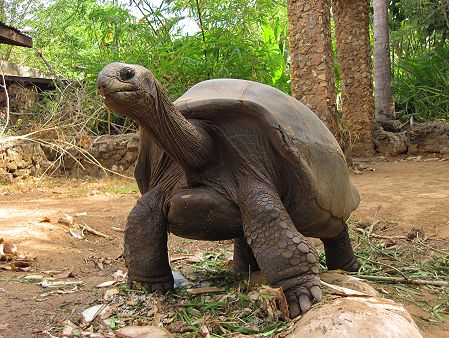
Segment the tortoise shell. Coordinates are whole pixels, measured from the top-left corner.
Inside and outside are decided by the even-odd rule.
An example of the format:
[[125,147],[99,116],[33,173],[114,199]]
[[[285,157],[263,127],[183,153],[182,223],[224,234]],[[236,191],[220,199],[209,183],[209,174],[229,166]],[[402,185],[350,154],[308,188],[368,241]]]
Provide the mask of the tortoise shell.
[[291,169],[298,171],[311,189],[307,192],[309,199],[314,199],[321,209],[328,212],[334,217],[346,220],[359,203],[359,195],[356,189],[349,181],[349,175],[346,161],[343,153],[338,143],[332,134],[322,121],[306,106],[292,97],[272,87],[252,81],[233,79],[216,79],[202,82],[195,85],[175,101],[175,105],[186,118],[202,120],[217,120],[228,117],[232,118],[241,114],[251,119],[264,130],[272,145],[286,160],[292,164]]

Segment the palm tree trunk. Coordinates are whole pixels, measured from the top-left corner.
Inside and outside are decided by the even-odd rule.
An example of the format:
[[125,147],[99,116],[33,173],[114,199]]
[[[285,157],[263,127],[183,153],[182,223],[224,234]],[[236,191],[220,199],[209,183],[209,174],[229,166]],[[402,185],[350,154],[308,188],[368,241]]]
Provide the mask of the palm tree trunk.
[[342,92],[342,124],[344,128],[344,138],[347,157],[354,156],[371,156],[373,152],[373,138],[372,134],[373,122],[373,100],[371,54],[369,31],[369,0],[333,0],[333,9],[338,58],[340,73],[340,81]]
[[374,0],[374,71],[375,93],[375,103],[376,121],[383,122],[394,119],[394,107],[391,83],[391,67],[389,49],[388,7],[387,0]]
[[320,117],[338,140],[339,138],[339,130],[336,119],[336,106],[335,75],[333,65],[333,55],[330,28],[330,0],[287,0],[288,12],[291,64],[290,69],[291,73],[292,95],[305,104]]

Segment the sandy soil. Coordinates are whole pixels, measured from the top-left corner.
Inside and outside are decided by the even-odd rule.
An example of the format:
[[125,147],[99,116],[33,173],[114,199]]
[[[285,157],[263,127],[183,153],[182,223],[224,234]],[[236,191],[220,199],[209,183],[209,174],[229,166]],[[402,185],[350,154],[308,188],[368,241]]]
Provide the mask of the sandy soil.
[[[48,180],[38,184],[32,181],[12,186],[0,186],[0,237],[17,245],[20,252],[35,259],[31,272],[0,271],[0,337],[34,337],[45,336],[42,332],[47,330],[57,335],[64,320],[76,318],[81,312],[103,296],[104,290],[94,288],[97,284],[111,279],[111,274],[124,267],[123,262],[119,257],[122,251],[122,231],[128,213],[138,198],[138,193],[127,192],[132,181],[120,180],[87,181],[81,180]],[[375,218],[386,220],[394,224],[383,234],[390,235],[405,235],[413,228],[419,229],[449,247],[449,161],[434,160],[418,162],[400,160],[387,162],[363,162],[365,169],[361,174],[352,174],[352,180],[362,194],[361,206],[352,214],[351,219],[371,224]],[[46,291],[36,282],[23,278],[33,272],[41,274],[47,270],[68,270],[72,270],[77,279],[85,283],[73,293],[44,295]],[[434,323],[429,322],[430,316],[411,304],[405,304],[414,317],[424,336],[429,337],[449,337],[449,321]],[[75,217],[76,223],[85,223],[110,237],[106,238],[87,233],[85,239],[76,239],[68,233],[70,227],[56,222],[64,214],[73,215],[84,212],[84,216]],[[170,240],[170,252],[175,253],[216,250],[218,245],[207,242],[190,241],[172,236]],[[231,249],[228,242],[218,244]],[[39,222],[46,216],[51,222]]]

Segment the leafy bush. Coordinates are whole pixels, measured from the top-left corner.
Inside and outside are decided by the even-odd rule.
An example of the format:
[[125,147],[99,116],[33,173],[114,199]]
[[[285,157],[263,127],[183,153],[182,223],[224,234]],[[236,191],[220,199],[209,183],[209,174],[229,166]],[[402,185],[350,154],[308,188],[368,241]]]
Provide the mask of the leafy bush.
[[416,56],[397,60],[394,67],[395,74],[393,84],[395,98],[398,115],[401,119],[409,119],[412,115],[414,119],[424,121],[438,119],[449,119],[449,46],[435,48],[433,51],[426,51]]

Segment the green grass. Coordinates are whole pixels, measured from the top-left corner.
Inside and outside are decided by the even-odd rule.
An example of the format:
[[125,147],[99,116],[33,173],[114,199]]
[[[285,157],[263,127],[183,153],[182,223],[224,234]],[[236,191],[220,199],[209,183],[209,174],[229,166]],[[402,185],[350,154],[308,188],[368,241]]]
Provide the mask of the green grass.
[[139,190],[137,184],[138,183],[129,183],[131,184],[126,184],[122,185],[112,186],[106,189],[106,193],[114,195],[126,194],[139,192]]

